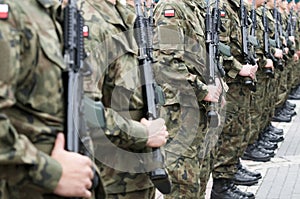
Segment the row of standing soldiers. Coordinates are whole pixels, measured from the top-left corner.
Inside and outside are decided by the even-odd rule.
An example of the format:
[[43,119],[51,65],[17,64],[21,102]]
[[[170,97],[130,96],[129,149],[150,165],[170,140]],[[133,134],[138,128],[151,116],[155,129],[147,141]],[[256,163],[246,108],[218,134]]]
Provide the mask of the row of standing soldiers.
[[[61,77],[63,71],[68,70],[63,55],[63,10],[69,1],[45,0],[0,0],[0,44],[1,48],[0,103],[0,198],[28,199],[74,197],[121,199],[145,199],[158,197],[155,187],[165,194],[163,198],[205,198],[206,186],[211,174],[213,178],[212,199],[244,199],[255,198],[254,193],[240,191],[235,185],[254,185],[262,177],[259,173],[250,171],[241,164],[240,159],[266,162],[272,158],[278,142],[283,141],[283,131],[271,125],[271,121],[290,122],[295,113],[293,104],[286,99],[300,99],[299,80],[300,66],[298,60],[300,55],[299,20],[298,13],[299,1],[230,0],[210,1],[188,0],[162,0],[155,4],[146,2],[142,17],[146,19],[150,31],[137,26],[141,1],[97,0],[86,0],[77,4],[84,19],[84,65],[92,73],[84,77],[84,95],[97,102],[102,102],[105,125],[99,127],[87,122],[93,148],[92,161],[85,156],[64,150],[64,137],[59,133],[64,131],[66,88]],[[154,79],[156,97],[164,95],[163,103],[157,110],[160,118],[154,117],[152,122],[145,110],[146,105],[141,66],[141,43],[135,33],[148,32],[147,53]],[[150,152],[163,146],[163,156],[167,179],[171,180],[171,189],[158,186],[149,174],[152,170]],[[91,188],[95,172],[100,174],[98,186]]]

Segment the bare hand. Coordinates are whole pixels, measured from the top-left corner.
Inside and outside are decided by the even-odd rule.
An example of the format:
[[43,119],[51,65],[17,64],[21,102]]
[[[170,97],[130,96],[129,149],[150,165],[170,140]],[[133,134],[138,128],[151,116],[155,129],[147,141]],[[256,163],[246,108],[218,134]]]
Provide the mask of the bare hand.
[[295,36],[289,36],[289,40],[293,42],[294,45],[295,42]]
[[299,59],[299,57],[296,52],[293,56],[293,59],[296,63]]
[[91,188],[92,184],[93,173],[92,168],[92,161],[86,156],[81,155],[77,153],[66,151],[64,148],[65,141],[63,133],[59,133],[56,138],[55,145],[52,151],[51,157],[56,160],[61,164],[62,168],[62,174],[54,193],[61,196],[68,197],[82,197],[87,198],[91,197],[91,192],[88,190]]
[[273,71],[274,69],[273,61],[270,59],[265,60],[267,61],[266,65],[263,67],[268,68],[272,68]]
[[274,55],[277,59],[278,58],[282,59],[283,57],[283,53],[281,49],[277,49],[276,47]]
[[219,100],[220,96],[222,92],[222,86],[220,81],[219,78],[216,78],[215,81],[215,85],[210,85],[206,86],[208,87],[208,94],[205,96],[204,101],[212,102],[216,102],[216,104]]
[[288,54],[289,50],[290,49],[286,47],[284,48],[285,54]]
[[154,148],[159,147],[160,147],[166,144],[168,133],[167,129],[165,125],[165,121],[161,118],[159,118],[155,120],[150,121],[144,118],[142,118],[140,122],[144,125],[145,125],[148,131],[148,140],[146,144],[146,146]]
[[63,0],[61,5],[63,10],[64,7],[65,8],[68,4],[68,0]]
[[239,75],[245,77],[251,77],[253,79],[255,78],[255,74],[257,70],[258,66],[256,65],[252,66],[252,65],[247,64],[242,66],[244,67],[240,70]]

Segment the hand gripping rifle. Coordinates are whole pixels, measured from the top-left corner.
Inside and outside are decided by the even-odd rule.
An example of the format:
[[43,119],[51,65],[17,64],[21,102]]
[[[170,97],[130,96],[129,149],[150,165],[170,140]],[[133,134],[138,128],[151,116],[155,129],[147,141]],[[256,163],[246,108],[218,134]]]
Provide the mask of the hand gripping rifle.
[[[277,60],[271,52],[269,42],[269,32],[268,19],[266,15],[266,3],[265,1],[263,8],[262,23],[263,21],[264,31],[263,37],[264,45],[264,54],[267,59],[271,59],[273,62],[275,66],[277,62]],[[265,71],[266,74],[273,78],[274,78],[274,73],[273,71],[269,72]]]
[[[275,41],[275,45],[277,49],[282,49],[282,45],[279,37],[279,31],[278,26],[279,28],[278,12],[276,5],[276,0],[274,0],[274,1],[273,18],[275,19],[274,36]],[[277,58],[279,59],[277,59],[278,61],[276,65],[280,71],[283,71],[283,64],[282,59]]]
[[[256,65],[256,61],[254,57],[254,55],[249,52],[250,44],[248,36],[248,17],[246,8],[244,4],[243,0],[240,0],[240,17],[241,23],[242,41],[242,52],[244,63],[245,64]],[[248,86],[251,91],[256,91],[256,86],[253,80],[249,77],[245,77],[244,80],[245,80],[244,83],[247,87]]]
[[[206,4],[207,8],[205,19],[206,46],[206,63],[208,70],[208,85],[215,85],[215,77],[216,67],[221,77],[225,76],[225,72],[219,61],[220,55],[219,44],[219,33],[221,26],[220,13],[219,4],[219,0],[216,0],[215,6],[212,11],[212,13],[211,14],[210,7],[210,0],[207,0]],[[213,101],[209,105],[209,109],[207,113],[207,118],[211,127],[217,127],[219,124],[219,118],[218,114],[216,110],[216,105]]]
[[[84,21],[79,9],[77,7],[77,0],[69,0],[67,7],[64,10],[64,57],[67,69],[63,74],[65,93],[66,122],[65,123],[66,145],[67,150],[85,155],[93,159],[93,148],[91,143],[91,139],[88,133],[84,113],[84,102],[83,77],[90,74],[90,71],[83,68],[84,51],[83,30],[83,25]],[[100,178],[94,169],[93,189],[98,189],[100,184]],[[97,192],[95,192],[96,198],[99,198]]]
[[[152,53],[152,30],[153,26],[149,26],[153,24],[153,5],[151,8],[151,13],[150,17],[147,16],[147,12],[142,12],[141,0],[135,0],[135,8],[137,17],[136,19],[135,28],[137,41],[139,48],[139,57],[138,57],[141,73],[141,77],[143,88],[144,102],[146,106],[146,116],[148,120],[152,120],[157,118],[157,112],[156,108],[158,103],[164,103],[163,94],[161,88],[157,86],[153,76],[152,65],[154,61]],[[163,168],[164,164],[164,159],[161,153],[160,148],[153,148],[153,159],[154,165],[160,165],[160,168],[156,168],[149,173],[150,178],[155,187],[163,194],[167,194],[171,192],[171,182],[167,173],[165,169]]]

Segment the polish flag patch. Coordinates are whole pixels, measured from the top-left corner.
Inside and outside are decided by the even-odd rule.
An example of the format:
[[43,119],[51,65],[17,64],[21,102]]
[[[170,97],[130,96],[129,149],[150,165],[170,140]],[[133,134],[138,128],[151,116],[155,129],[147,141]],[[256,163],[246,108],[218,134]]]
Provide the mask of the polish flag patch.
[[220,13],[220,17],[225,17],[226,16],[226,12],[223,10],[221,10]]
[[166,9],[168,10],[164,10],[164,16],[167,17],[174,17],[175,15],[175,10],[173,9]]
[[8,4],[0,4],[0,19],[7,19],[8,17],[9,12],[9,8]]
[[83,25],[83,37],[88,37],[89,35],[89,27],[85,25],[84,27]]

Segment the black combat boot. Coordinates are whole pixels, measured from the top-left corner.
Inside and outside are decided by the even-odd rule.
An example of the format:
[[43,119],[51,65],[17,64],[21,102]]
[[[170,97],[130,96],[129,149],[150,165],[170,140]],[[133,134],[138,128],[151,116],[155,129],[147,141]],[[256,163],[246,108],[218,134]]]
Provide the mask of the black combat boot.
[[238,160],[237,167],[238,170],[242,170],[242,172],[244,172],[248,173],[248,175],[256,177],[257,179],[258,180],[262,178],[261,173],[253,171],[248,170],[248,169],[241,164],[240,160]]
[[274,150],[278,148],[278,147],[277,143],[272,142],[265,140],[260,139],[256,142],[259,146],[260,145],[266,149],[270,150]]
[[256,147],[254,146],[256,145],[248,145],[248,146],[243,155],[241,158],[244,160],[249,160],[261,162],[265,162],[270,161],[270,159],[273,157],[270,155],[262,152]]
[[211,199],[253,199],[256,197],[251,193],[247,192],[243,192],[239,189],[233,183],[230,179],[226,179],[222,178],[224,179],[213,179],[213,185],[211,193]]
[[291,107],[294,108],[296,107],[296,104],[292,103],[291,102],[287,100],[285,103],[286,105]]
[[233,181],[235,185],[238,185],[251,186],[258,183],[258,179],[256,177],[252,176],[251,176],[247,173],[243,171],[245,170],[239,169],[238,169],[233,178]]
[[269,131],[275,134],[279,135],[283,135],[284,132],[283,129],[281,129],[274,127],[271,123],[270,125],[266,127],[266,131]]
[[264,131],[266,132],[262,132],[260,136],[262,140],[273,142],[280,142],[284,140],[284,137],[276,134],[274,134],[268,131]]

